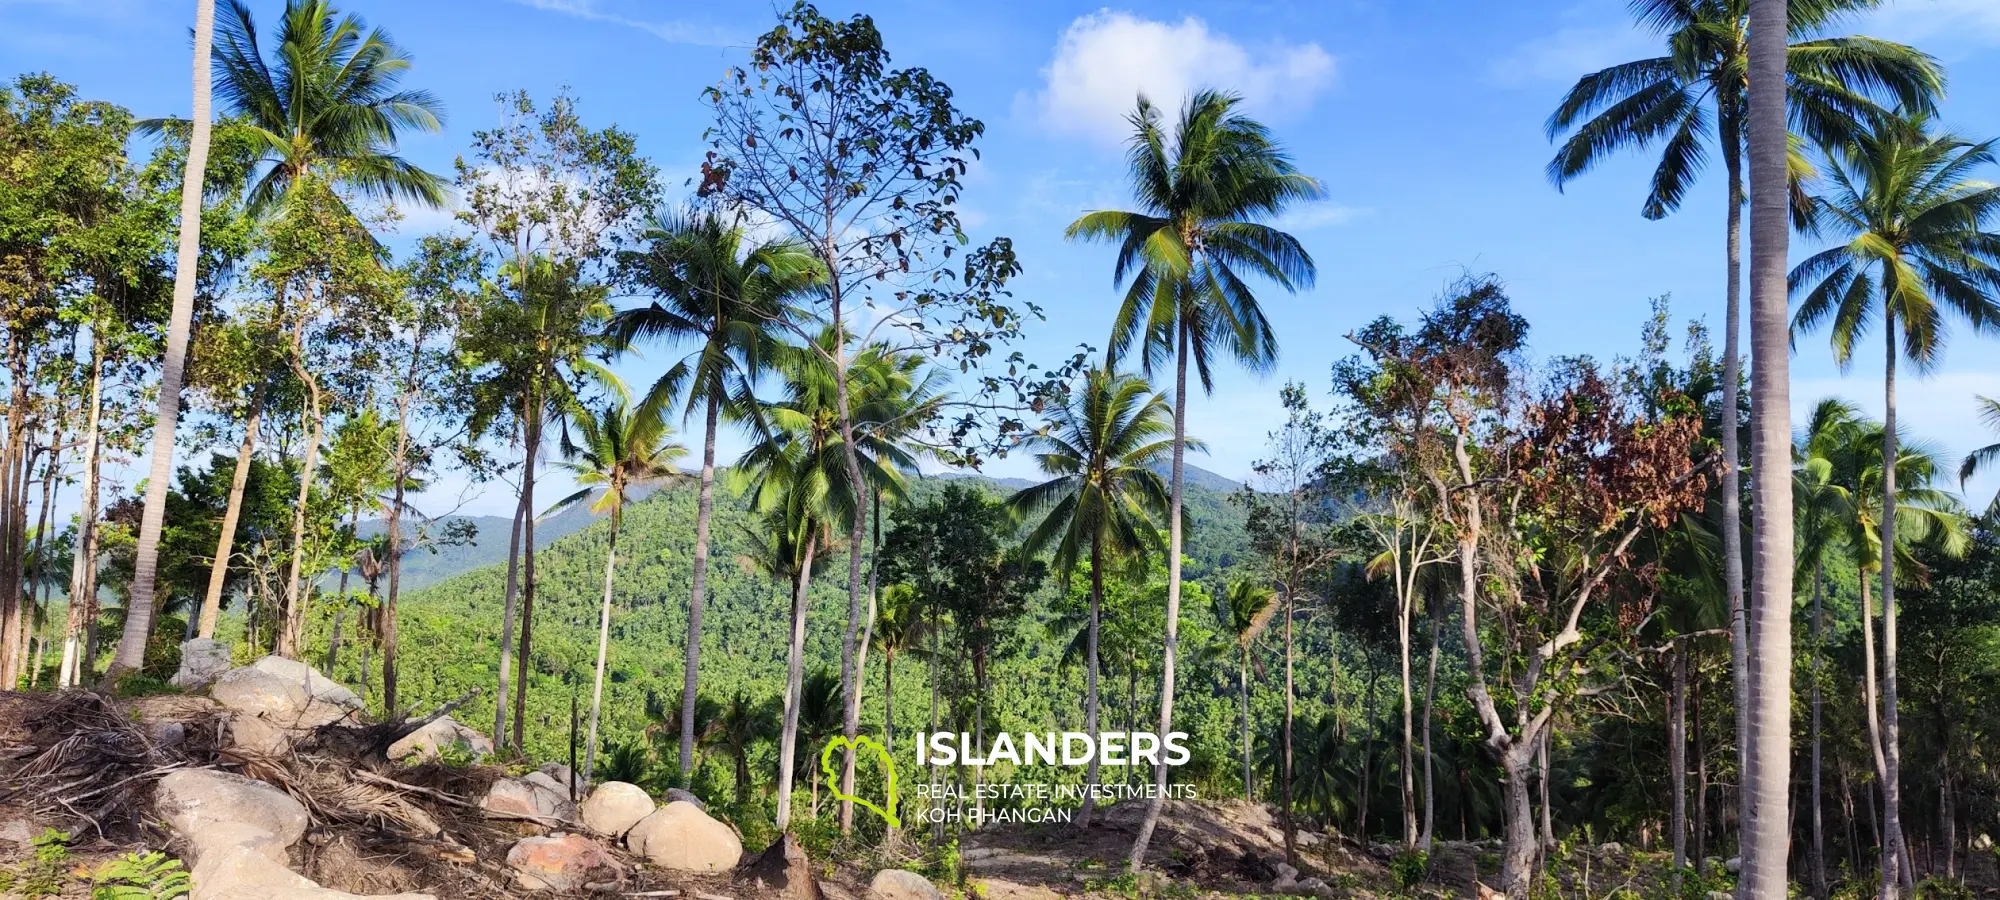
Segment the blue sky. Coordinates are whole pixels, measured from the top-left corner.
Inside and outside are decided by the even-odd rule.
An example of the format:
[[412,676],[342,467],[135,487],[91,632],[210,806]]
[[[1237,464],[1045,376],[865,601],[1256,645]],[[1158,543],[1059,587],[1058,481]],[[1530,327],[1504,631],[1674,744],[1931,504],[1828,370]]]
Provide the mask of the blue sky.
[[[1263,379],[1225,369],[1213,394],[1192,403],[1189,429],[1212,447],[1200,466],[1242,477],[1278,418],[1277,386],[1298,379],[1324,398],[1328,365],[1351,349],[1341,335],[1378,314],[1410,315],[1462,270],[1491,271],[1508,281],[1540,355],[1630,353],[1653,296],[1671,294],[1676,318],[1721,318],[1723,220],[1719,169],[1705,177],[1685,209],[1661,223],[1637,215],[1652,160],[1633,155],[1556,192],[1542,174],[1552,150],[1541,125],[1561,92],[1583,72],[1654,53],[1655,39],[1632,28],[1620,0],[1341,0],[1094,4],[1049,2],[969,3],[887,0],[859,7],[828,2],[827,12],[866,11],[877,19],[898,65],[927,67],[953,86],[962,108],[989,126],[963,205],[977,235],[1011,235],[1026,267],[1016,292],[1048,312],[1023,349],[1051,361],[1083,342],[1102,347],[1113,301],[1108,248],[1063,244],[1060,229],[1083,210],[1123,204],[1119,118],[1139,89],[1168,104],[1200,86],[1236,89],[1328,190],[1329,200],[1287,218],[1319,263],[1319,285],[1298,295],[1263,294],[1282,343],[1279,368]],[[677,193],[699,160],[708,112],[698,96],[775,17],[771,6],[614,0],[473,0],[409,3],[362,1],[343,4],[390,31],[416,58],[408,83],[438,93],[450,113],[445,134],[410,138],[405,154],[443,173],[474,131],[496,122],[494,92],[523,88],[540,97],[570,85],[588,122],[630,129]],[[159,0],[0,0],[0,73],[46,70],[143,115],[186,115],[190,3]],[[1946,62],[1951,78],[1945,120],[1975,139],[2000,135],[2000,0],[1895,0],[1842,30],[1913,42]],[[1904,380],[1900,404],[1910,428],[1957,456],[1994,438],[1973,419],[1973,393],[2000,396],[2000,341],[1958,331],[1938,372]],[[1880,413],[1879,360],[1861,359],[1843,379],[1819,337],[1802,340],[1793,367],[1797,407],[1836,392]],[[510,503],[496,491],[465,506],[469,512],[505,512]],[[657,361],[626,363],[629,380],[649,381]],[[1030,475],[1025,458],[993,464],[996,474]],[[412,232],[442,224],[443,216],[419,213],[405,223]],[[280,0],[253,0],[264,21],[274,17]],[[1977,503],[2000,487],[1992,478],[1973,487]]]

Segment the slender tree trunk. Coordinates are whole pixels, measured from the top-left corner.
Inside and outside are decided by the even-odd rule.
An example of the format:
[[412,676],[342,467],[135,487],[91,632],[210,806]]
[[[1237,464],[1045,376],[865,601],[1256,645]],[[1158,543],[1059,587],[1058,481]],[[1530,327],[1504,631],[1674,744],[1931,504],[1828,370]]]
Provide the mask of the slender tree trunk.
[[190,334],[200,246],[201,204],[210,139],[211,51],[213,40],[214,0],[197,0],[193,42],[191,135],[181,191],[174,291],[160,382],[151,461],[136,548],[128,613],[118,651],[101,684],[108,690],[127,674],[142,669],[152,622],[159,545],[173,460],[183,374]]
[[1288,589],[1285,599],[1283,635],[1282,639],[1284,658],[1283,719],[1280,735],[1280,766],[1281,828],[1285,841],[1288,861],[1296,862],[1296,821],[1294,815],[1294,732],[1296,689],[1294,666],[1294,630],[1295,596]]
[[1369,676],[1364,711],[1366,736],[1363,750],[1355,833],[1358,838],[1365,841],[1369,838],[1368,819],[1373,793],[1373,763],[1377,730],[1377,698],[1379,682],[1379,668],[1375,663],[1374,656],[1371,652],[1365,657],[1369,663]]
[[1691,709],[1693,747],[1695,755],[1696,781],[1695,804],[1693,820],[1694,863],[1698,868],[1707,857],[1707,841],[1710,819],[1708,814],[1709,778],[1707,744],[1704,738],[1704,726],[1701,681],[1697,679],[1692,682],[1689,698]]
[[1689,650],[1684,640],[1676,643],[1671,664],[1673,668],[1672,683],[1668,697],[1668,760],[1672,793],[1671,818],[1674,878],[1677,888],[1682,870],[1688,866],[1687,845],[1688,816],[1687,811],[1686,711],[1689,676]]
[[[517,751],[525,751],[525,710],[528,687],[533,672],[532,651],[533,613],[537,587],[535,573],[536,550],[534,500],[535,474],[533,470],[534,457],[530,455],[528,471],[524,474],[522,537],[522,582],[519,626],[520,634],[517,652],[518,670],[514,685],[513,728],[513,744]],[[541,443],[538,427],[536,444]]]
[[612,501],[620,505],[613,507],[606,555],[604,591],[600,611],[600,627],[583,772],[584,782],[592,782],[594,775],[594,762],[598,744],[598,734],[609,639],[609,624],[614,593],[615,556],[622,516],[623,487],[615,480],[610,489]]
[[1530,771],[1533,744],[1516,743],[1502,755],[1504,809],[1503,848],[1499,891],[1514,900],[1522,900],[1530,895],[1531,879],[1537,842],[1531,796]]
[[1749,49],[1749,146],[1752,250],[1750,266],[1752,371],[1752,456],[1753,564],[1749,610],[1755,617],[1749,681],[1752,685],[1746,759],[1752,761],[1742,796],[1743,850],[1741,896],[1758,900],[1782,900],[1787,891],[1791,721],[1792,627],[1795,540],[1792,493],[1787,256],[1791,223],[1788,162],[1789,143],[1786,65],[1789,20],[1786,0],[1750,0]]
[[[1879,526],[1881,549],[1882,665],[1882,746],[1884,757],[1883,784],[1885,828],[1888,838],[1886,863],[1891,877],[1899,878],[1902,890],[1913,894],[1912,860],[1901,822],[1901,770],[1898,683],[1898,649],[1895,568],[1897,487],[1896,466],[1899,458],[1896,407],[1897,321],[1894,308],[1885,308],[1883,327],[1885,339],[1884,411],[1882,461],[1883,507]],[[1897,896],[1896,885],[1885,878],[1884,897],[1891,900]],[[1885,274],[1885,290],[1893,283]]]
[[[1886,795],[1888,783],[1880,700],[1878,690],[1881,683],[1878,673],[1875,633],[1876,613],[1867,571],[1863,571],[1858,581],[1862,616],[1861,626],[1863,649],[1863,698],[1870,754],[1878,785]],[[1879,871],[1882,876],[1881,893],[1885,899],[1893,893],[1895,885],[1895,849],[1892,831],[1887,821],[1877,821],[1882,838],[1879,844]]]
[[1822,802],[1822,718],[1821,669],[1824,657],[1823,622],[1824,573],[1822,563],[1815,561],[1813,573],[1811,688],[1810,707],[1811,773],[1811,858],[1813,896],[1825,899],[1829,894],[1829,884],[1827,880]]
[[90,605],[86,598],[95,588],[97,517],[99,490],[104,343],[101,326],[93,324],[92,331],[91,392],[83,436],[82,488],[72,569],[67,600],[62,656],[59,664],[58,687],[67,688],[81,684],[80,632],[95,623],[86,623],[82,613]]
[[[868,491],[861,467],[851,404],[843,315],[843,298],[836,275],[830,293],[830,327],[837,340],[833,355],[838,425],[846,473],[855,503],[855,511],[849,526],[848,560],[848,617],[843,633],[841,683],[843,699],[843,735],[848,743],[842,755],[841,790],[844,795],[853,796],[856,759],[853,742],[859,730],[861,674],[859,670],[857,639],[862,626],[861,547],[866,536],[867,509],[861,501]],[[839,805],[839,823],[842,834],[851,833],[854,807],[851,800],[842,799]],[[829,262],[838,256],[829,248],[823,255]]]
[[19,510],[25,491],[25,473],[30,466],[27,439],[29,432],[25,337],[19,328],[10,330],[8,342],[8,364],[11,395],[6,416],[6,438],[4,454],[0,457],[0,533],[0,690],[14,690],[17,682],[22,614],[24,555],[17,551],[25,526]]
[[1433,770],[1433,736],[1435,729],[1434,715],[1437,679],[1440,651],[1441,617],[1432,613],[1430,617],[1430,641],[1426,684],[1422,717],[1424,724],[1422,751],[1423,756],[1424,802],[1422,833],[1420,839],[1420,849],[1428,853],[1432,850],[1435,828],[1435,792]]
[[243,438],[239,446],[209,579],[199,615],[196,638],[213,639],[226,581],[249,474],[251,470],[269,384],[269,378],[261,378],[255,388],[246,413]]
[[800,568],[795,575],[787,663],[787,682],[779,754],[779,772],[777,795],[776,827],[782,832],[789,828],[791,817],[791,796],[794,778],[803,673],[810,578],[816,550],[817,538],[813,524],[808,521]]
[[42,480],[42,498],[28,570],[31,576],[24,584],[24,603],[27,607],[23,619],[19,643],[22,666],[28,675],[30,688],[38,681],[42,646],[45,642],[41,628],[44,604],[44,585],[49,581],[45,563],[46,540],[53,508],[55,487],[60,471],[62,436],[59,426],[51,430],[48,461]]
[[307,391],[309,424],[307,441],[302,456],[298,497],[293,516],[291,539],[291,555],[287,568],[282,626],[278,637],[277,654],[288,659],[298,659],[302,656],[307,608],[311,589],[305,574],[307,509],[316,477],[320,445],[323,435],[322,397],[318,379],[309,372],[304,359],[303,334],[306,321],[302,320],[293,337],[293,364]]
[[697,702],[701,628],[705,599],[715,476],[716,440],[719,425],[720,399],[712,395],[707,399],[702,466],[699,480],[686,647],[684,662],[679,763],[683,780],[691,777],[694,761],[695,731],[695,713]]
[[1245,801],[1255,801],[1251,749],[1251,720],[1249,682],[1249,674],[1251,663],[1251,650],[1247,640],[1241,650],[1239,665],[1240,735],[1242,759],[1242,780]]
[[1544,854],[1555,848],[1555,839],[1552,822],[1551,761],[1551,744],[1554,727],[1552,723],[1543,729],[1537,750],[1537,763],[1539,771],[1540,809],[1540,848]]
[[[1104,592],[1104,562],[1101,532],[1092,534],[1090,566],[1091,588],[1086,633],[1084,732],[1097,741],[1101,709],[1100,682],[1100,621]],[[1095,791],[1100,783],[1100,766],[1098,755],[1093,752],[1088,763],[1084,780],[1085,796],[1075,822],[1078,829],[1089,827],[1097,802]]]
[[508,564],[503,597],[503,616],[499,647],[498,683],[495,696],[495,711],[494,734],[496,743],[505,746],[507,742],[507,715],[510,692],[514,634],[519,593],[520,547],[524,519],[530,514],[525,494],[518,500],[510,534]]
[[[1183,507],[1186,428],[1188,355],[1190,338],[1187,321],[1177,321],[1176,386],[1174,409],[1174,439],[1171,467],[1168,556],[1168,579],[1164,629],[1158,733],[1163,736],[1171,732],[1176,683],[1176,659],[1178,644],[1178,622],[1182,591]],[[1128,871],[1135,874],[1143,870],[1146,852],[1164,806],[1168,770],[1162,761],[1154,766],[1154,789],[1127,860]]]
[[1415,742],[1413,680],[1411,661],[1411,600],[1404,600],[1398,617],[1401,715],[1400,777],[1402,792],[1403,844],[1407,848],[1415,848],[1418,838],[1418,827],[1414,773],[1414,746]]
[[[329,677],[336,677],[334,673],[342,640],[342,627],[344,616],[348,606],[348,588],[350,572],[353,567],[353,559],[343,557],[340,561],[341,569],[337,589],[337,604],[325,660],[325,670]],[[358,535],[360,501],[356,500],[351,511],[349,532]]]
[[[410,474],[410,417],[414,388],[401,395],[398,402],[397,444],[391,468],[393,473],[392,498],[385,516],[385,558],[379,565],[387,570],[387,592],[376,612],[382,655],[383,708],[386,715],[397,713],[399,628],[397,608],[400,592],[401,561],[404,551],[401,526]],[[495,695],[496,707],[504,706],[504,695]],[[415,385],[414,363],[409,383]],[[375,578],[370,578],[370,591],[374,592]],[[495,741],[499,741],[502,732],[495,730]],[[380,576],[382,569],[378,567],[376,577]]]

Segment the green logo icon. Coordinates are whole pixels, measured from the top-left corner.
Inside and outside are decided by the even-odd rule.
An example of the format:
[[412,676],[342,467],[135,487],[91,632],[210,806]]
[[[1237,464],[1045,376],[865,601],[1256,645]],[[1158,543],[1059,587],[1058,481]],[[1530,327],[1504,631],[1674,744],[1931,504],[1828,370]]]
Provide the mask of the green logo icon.
[[[866,736],[858,736],[851,741],[842,735],[831,739],[823,749],[820,762],[823,775],[835,799],[853,802],[879,815],[891,827],[901,827],[897,813],[897,778],[893,759],[882,744]],[[839,780],[833,760],[835,750],[850,746],[856,752],[872,750],[881,763],[885,775],[886,793],[886,809],[864,798],[845,794],[840,791]]]

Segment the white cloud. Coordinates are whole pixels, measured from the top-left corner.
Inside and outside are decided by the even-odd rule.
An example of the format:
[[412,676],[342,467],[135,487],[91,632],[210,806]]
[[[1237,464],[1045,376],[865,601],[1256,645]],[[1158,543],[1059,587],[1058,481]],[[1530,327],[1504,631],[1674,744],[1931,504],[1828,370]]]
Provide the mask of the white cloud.
[[708,46],[726,46],[743,42],[733,38],[718,27],[677,20],[655,20],[627,14],[598,0],[512,0],[516,3],[581,19],[636,29],[672,43]]
[[1512,52],[1494,62],[1489,71],[1490,80],[1503,87],[1523,87],[1543,84],[1572,82],[1584,75],[1623,62],[1660,55],[1663,49],[1659,39],[1630,24],[1563,27],[1523,43]]
[[1336,60],[1316,43],[1291,44],[1278,42],[1252,49],[1210,29],[1203,20],[1190,16],[1177,23],[1148,20],[1123,11],[1103,10],[1073,20],[1059,39],[1051,63],[1044,69],[1045,87],[1033,100],[1044,126],[1111,144],[1122,142],[1130,132],[1125,119],[1140,92],[1165,109],[1177,109],[1188,96],[1206,87],[1241,92],[1249,108],[1265,116],[1297,112],[1307,106],[1336,79]]

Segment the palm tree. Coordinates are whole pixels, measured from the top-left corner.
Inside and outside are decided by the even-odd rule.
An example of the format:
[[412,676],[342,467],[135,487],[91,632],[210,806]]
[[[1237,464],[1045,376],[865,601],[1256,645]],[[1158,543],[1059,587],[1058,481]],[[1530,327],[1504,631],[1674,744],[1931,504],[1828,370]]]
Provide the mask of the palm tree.
[[705,420],[702,466],[699,482],[683,685],[679,765],[684,776],[692,770],[695,739],[693,707],[697,700],[701,624],[705,602],[717,435],[724,409],[746,402],[770,349],[769,323],[787,313],[788,302],[824,279],[815,256],[794,240],[751,244],[742,226],[729,223],[716,212],[661,219],[645,232],[646,250],[623,254],[622,263],[655,299],[650,305],[620,312],[612,325],[624,342],[646,337],[697,344],[694,350],[670,367],[651,392],[670,397],[687,390],[687,416],[702,406]]
[[[1706,161],[1711,139],[1720,151],[1726,175],[1726,296],[1721,406],[1724,412],[1721,508],[1724,572],[1735,648],[1746,647],[1747,631],[1743,601],[1739,404],[1741,354],[1739,338],[1743,164],[1749,56],[1748,0],[1633,0],[1632,13],[1667,44],[1665,55],[1621,64],[1582,77],[1546,122],[1550,139],[1570,133],[1546,171],[1558,190],[1620,150],[1661,148],[1642,213],[1648,219],[1661,219],[1678,208]],[[1789,21],[1791,43],[1783,49],[1791,111],[1804,134],[1823,143],[1845,140],[1864,120],[1880,113],[1869,95],[1883,93],[1912,108],[1931,109],[1944,81],[1936,60],[1910,47],[1869,37],[1811,38],[1846,13],[1878,6],[1881,0],[1792,0]],[[1732,654],[1732,680],[1739,699],[1747,696],[1747,653]],[[1749,704],[1738,701],[1738,729],[1746,729]],[[1808,168],[1801,157],[1791,163],[1795,176]]]
[[[368,197],[403,200],[435,209],[448,199],[444,180],[394,155],[399,133],[412,130],[434,133],[441,129],[441,106],[429,92],[397,89],[412,61],[381,29],[369,30],[357,16],[343,16],[320,0],[289,0],[282,17],[272,61],[266,60],[250,8],[239,0],[229,0],[215,49],[219,91],[228,110],[259,146],[261,175],[253,177],[247,200],[250,213],[267,215],[309,177],[325,178]],[[244,415],[244,434],[197,632],[198,637],[212,638],[227,572],[237,520],[270,381],[259,377]]]
[[[1167,401],[1143,379],[1094,368],[1085,375],[1083,386],[1053,410],[1048,426],[1027,441],[1049,481],[1017,492],[1008,502],[1009,512],[1018,519],[1040,512],[1042,518],[1023,541],[1028,551],[1040,553],[1053,547],[1055,567],[1066,579],[1082,560],[1089,564],[1090,605],[1085,628],[1085,733],[1097,734],[1101,707],[1099,687],[1099,634],[1107,566],[1116,560],[1139,559],[1160,550],[1159,525],[1170,504],[1156,466],[1172,451]],[[1095,807],[1095,794],[1088,794],[1075,821],[1078,828],[1088,827]],[[1097,785],[1098,765],[1094,756],[1084,779],[1087,786]]]
[[1246,801],[1254,798],[1252,770],[1249,674],[1252,663],[1252,647],[1277,611],[1276,594],[1270,587],[1250,580],[1239,580],[1231,583],[1225,591],[1214,598],[1215,611],[1225,636],[1241,651],[1238,686],[1241,708],[1241,730],[1243,786]]
[[[1844,368],[1851,362],[1853,346],[1879,318],[1885,343],[1882,445],[1883,546],[1895,546],[1897,483],[1896,368],[1900,356],[1926,372],[1938,363],[1943,347],[1947,313],[1955,313],[1979,332],[2000,329],[2000,234],[1982,230],[2000,211],[2000,187],[1970,178],[1975,168],[1994,163],[1993,141],[1974,144],[1950,134],[1933,134],[1927,115],[1885,120],[1832,150],[1828,176],[1833,191],[1812,199],[1810,214],[1815,223],[1849,241],[1811,256],[1791,271],[1791,290],[1804,293],[1793,326],[1802,333],[1827,325],[1836,362]],[[1900,771],[1894,554],[1883,554],[1881,570],[1885,819],[1891,859],[1907,865],[1907,848],[1895,845],[1900,833]],[[1905,889],[1913,889],[1913,878],[1903,877]]]
[[[1884,699],[1878,700],[1874,630],[1875,615],[1868,577],[1899,561],[1914,568],[1914,545],[1930,543],[1952,556],[1963,552],[1968,540],[1959,504],[1948,494],[1932,486],[1945,468],[1940,454],[1924,445],[1898,439],[1899,454],[1892,477],[1898,487],[1893,523],[1887,523],[1887,507],[1870,502],[1870,497],[1884,497],[1885,469],[1876,453],[1884,441],[1884,424],[1864,421],[1852,407],[1838,401],[1824,401],[1816,408],[1803,450],[1803,479],[1824,495],[1824,524],[1809,520],[1802,551],[1817,556],[1830,556],[1829,544],[1847,548],[1859,575],[1864,675],[1863,691],[1870,751],[1885,796],[1883,858],[1886,891],[1905,879],[1894,874],[1911,863],[1899,818],[1889,818],[1888,748]],[[1889,617],[1885,603],[1883,622],[1885,647]],[[1884,540],[1894,541],[1894,553],[1883,553]]]
[[576,419],[581,443],[571,443],[568,430],[563,436],[564,467],[570,471],[581,489],[553,505],[543,517],[588,502],[593,515],[610,514],[600,626],[583,775],[587,783],[593,775],[609,638],[609,624],[613,598],[616,549],[625,505],[632,489],[657,485],[684,477],[674,463],[688,452],[674,441],[660,405],[644,404],[635,410],[622,402]]
[[922,358],[876,346],[864,347],[850,359],[847,378],[849,408],[865,477],[857,489],[847,474],[848,454],[842,442],[836,382],[829,358],[840,337],[829,328],[817,338],[821,348],[782,347],[772,356],[784,397],[738,414],[753,428],[753,442],[735,469],[746,482],[752,502],[785,537],[779,542],[796,548],[785,714],[780,738],[777,827],[789,827],[791,790],[798,746],[808,588],[820,552],[834,550],[834,526],[859,514],[865,498],[879,492],[898,499],[903,495],[904,472],[914,470],[918,459],[903,441],[933,418],[943,400],[941,376],[924,368]]
[[749,797],[750,780],[748,757],[755,745],[769,740],[772,736],[770,725],[774,712],[770,698],[754,699],[744,690],[739,689],[725,702],[704,701],[697,710],[703,723],[699,730],[703,746],[720,748],[728,753],[733,764],[735,798],[738,805],[743,805]]
[[[1812,882],[1814,896],[1824,896],[1826,885],[1822,799],[1822,666],[1824,654],[1824,616],[1825,572],[1844,545],[1841,539],[1856,516],[1854,494],[1836,466],[1836,453],[1852,444],[1842,435],[1860,418],[1853,406],[1836,398],[1824,398],[1814,408],[1795,451],[1794,485],[1799,534],[1798,573],[1809,573],[1812,586],[1810,723],[1811,810],[1810,814]],[[1871,638],[1868,653],[1871,664],[1873,655]],[[1874,706],[1868,706],[1872,722]]]
[[[1984,468],[2000,461],[2000,441],[1980,448],[1969,453],[1961,465],[1959,474],[1961,486]],[[1979,408],[1979,417],[1991,430],[2000,431],[2000,400],[1981,396],[1975,398]],[[1989,513],[2000,513],[2000,492],[1989,505]]]
[[914,655],[921,659],[927,655],[923,643],[930,635],[930,624],[916,590],[907,584],[893,584],[882,590],[874,626],[873,647],[883,655],[884,670],[883,689],[884,707],[883,742],[885,750],[893,756],[894,710],[893,666],[899,656]]
[[1787,70],[1788,0],[1748,0],[1746,129],[1749,176],[1751,256],[1749,270],[1752,371],[1752,596],[1748,607],[1755,612],[1754,643],[1739,642],[1753,660],[1745,694],[1737,702],[1751,708],[1745,719],[1741,803],[1742,889],[1744,897],[1780,897],[1787,892],[1790,772],[1793,570],[1794,537],[1789,462],[1791,440],[1789,366],[1785,272],[1791,224]]
[[[1129,120],[1134,130],[1127,162],[1140,211],[1095,211],[1078,218],[1065,232],[1068,238],[1117,244],[1114,282],[1128,282],[1108,344],[1107,369],[1137,348],[1147,373],[1171,356],[1176,370],[1168,532],[1168,582],[1160,708],[1160,733],[1171,732],[1181,587],[1183,473],[1188,364],[1193,361],[1204,389],[1212,389],[1211,356],[1222,350],[1255,371],[1267,370],[1277,358],[1276,337],[1242,274],[1256,273],[1289,291],[1310,287],[1316,270],[1310,256],[1294,237],[1264,223],[1294,203],[1318,199],[1324,194],[1318,181],[1299,173],[1263,125],[1239,114],[1236,95],[1202,90],[1187,101],[1169,142],[1161,112],[1142,96]],[[1140,869],[1162,806],[1163,791],[1152,798],[1127,863],[1132,872]],[[1155,782],[1163,788],[1167,769],[1155,766]]]
[[211,92],[210,51],[214,21],[214,0],[199,0],[196,9],[192,79],[192,132],[183,174],[173,299],[162,371],[150,468],[143,505],[126,620],[117,653],[102,679],[104,687],[114,686],[124,675],[142,669],[152,622],[158,554],[171,475],[184,366],[190,336],[200,239],[203,186],[211,133]]
[[801,689],[797,727],[799,741],[808,748],[808,762],[813,774],[809,806],[814,819],[818,817],[823,778],[817,750],[830,738],[843,732],[843,702],[838,674],[823,669],[815,671],[804,679]]

